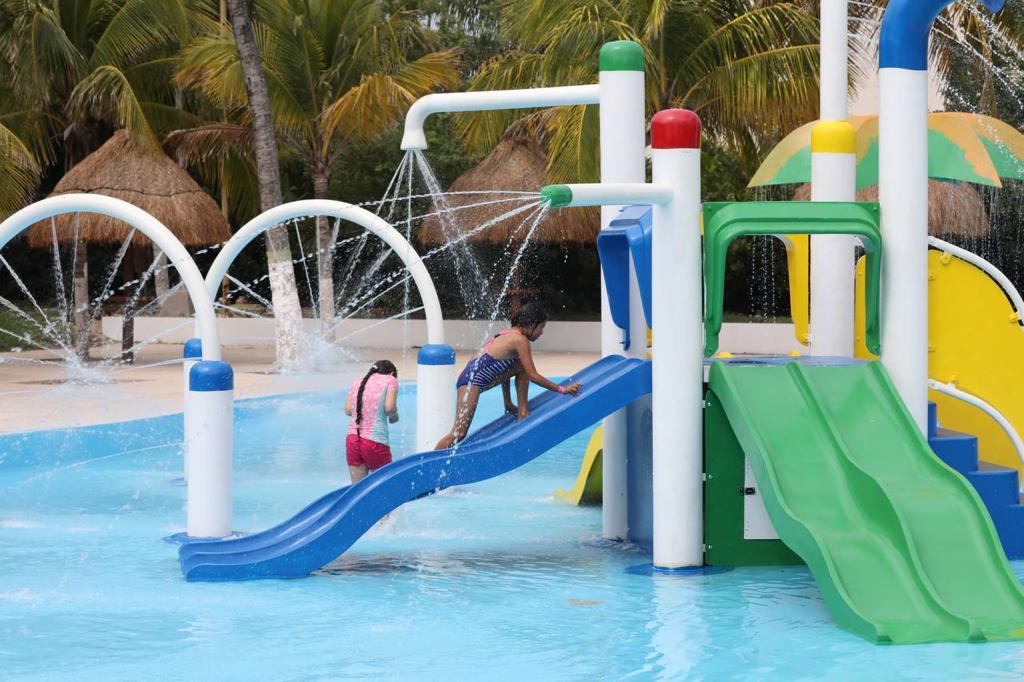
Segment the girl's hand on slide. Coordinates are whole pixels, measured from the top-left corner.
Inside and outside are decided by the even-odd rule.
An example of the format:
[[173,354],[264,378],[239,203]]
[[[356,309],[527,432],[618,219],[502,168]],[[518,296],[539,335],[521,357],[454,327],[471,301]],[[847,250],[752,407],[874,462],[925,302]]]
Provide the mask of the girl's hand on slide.
[[582,383],[573,383],[562,387],[565,389],[561,392],[577,396],[581,392],[582,388]]

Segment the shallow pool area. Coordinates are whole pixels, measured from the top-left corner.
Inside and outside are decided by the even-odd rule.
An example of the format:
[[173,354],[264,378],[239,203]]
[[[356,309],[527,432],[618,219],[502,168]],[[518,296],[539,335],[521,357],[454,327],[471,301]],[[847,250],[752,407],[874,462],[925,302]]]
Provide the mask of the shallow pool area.
[[[177,547],[163,538],[184,529],[185,488],[181,486],[180,415],[114,425],[0,436],[0,679],[101,679],[665,679],[1017,679],[1024,674],[1024,643],[875,646],[837,627],[830,619],[806,568],[746,568],[705,576],[651,576],[632,569],[650,562],[637,550],[600,541],[601,509],[571,507],[555,500],[553,490],[572,484],[589,433],[583,433],[513,473],[410,503],[379,525],[329,568],[305,580],[186,584],[178,568]],[[235,414],[235,526],[241,532],[260,530],[286,518],[321,494],[346,483],[341,394],[307,394],[239,402]],[[393,437],[397,452],[408,452],[412,442],[415,386],[404,384],[399,403],[404,417]],[[485,394],[477,425],[498,415],[500,395]]]

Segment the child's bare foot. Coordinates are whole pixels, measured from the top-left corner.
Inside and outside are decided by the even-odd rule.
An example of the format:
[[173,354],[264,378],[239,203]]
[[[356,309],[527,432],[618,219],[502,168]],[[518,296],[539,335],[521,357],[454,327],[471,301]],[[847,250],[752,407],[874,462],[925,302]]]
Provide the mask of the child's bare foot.
[[522,420],[526,419],[529,415],[529,411],[524,409],[520,409],[518,413],[517,420],[521,421]]

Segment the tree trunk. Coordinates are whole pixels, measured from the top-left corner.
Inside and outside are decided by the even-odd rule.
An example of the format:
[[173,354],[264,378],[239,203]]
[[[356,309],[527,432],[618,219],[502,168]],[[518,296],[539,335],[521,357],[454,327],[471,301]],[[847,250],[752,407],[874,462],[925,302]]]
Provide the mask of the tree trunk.
[[169,279],[169,269],[167,256],[163,253],[154,245],[154,256],[157,260],[156,268],[154,272],[154,284],[156,299],[160,301],[157,305],[157,310],[162,312],[163,306],[162,296],[165,297],[170,288]]
[[[324,340],[331,342],[334,338],[335,311],[333,269],[334,246],[330,221],[324,216],[317,216],[317,253],[319,306],[321,333]],[[313,170],[314,198],[319,199],[328,199],[329,168],[321,167]]]
[[75,248],[75,261],[73,265],[73,320],[74,346],[77,356],[83,361],[88,359],[89,352],[91,315],[90,314],[87,258],[87,248],[85,240],[79,237],[77,246]]
[[[278,156],[272,115],[266,82],[253,33],[248,0],[227,0],[227,8],[243,72],[253,124],[255,159],[260,192],[261,210],[266,211],[282,203]],[[295,280],[289,238],[286,230],[280,226],[266,232],[265,240],[269,274],[276,322],[277,363],[284,370],[295,369],[299,361],[301,322],[302,317]]]

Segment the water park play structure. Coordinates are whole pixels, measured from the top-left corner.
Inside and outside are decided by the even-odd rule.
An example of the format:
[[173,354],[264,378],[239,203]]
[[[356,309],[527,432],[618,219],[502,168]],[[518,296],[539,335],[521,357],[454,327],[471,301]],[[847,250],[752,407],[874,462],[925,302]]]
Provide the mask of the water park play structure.
[[[601,183],[547,186],[539,193],[551,208],[602,206],[602,359],[572,376],[585,387],[578,398],[548,392],[532,401],[527,421],[505,416],[478,429],[454,449],[428,451],[454,415],[454,352],[446,343],[436,291],[418,254],[390,224],[362,208],[335,201],[296,202],[266,212],[242,228],[220,253],[205,280],[179,243],[146,213],[110,198],[70,195],[35,203],[0,224],[0,246],[33,222],[66,211],[99,211],[122,218],[154,240],[179,270],[196,311],[197,339],[186,346],[185,442],[188,490],[188,529],[179,551],[181,570],[189,582],[304,577],[333,561],[383,517],[406,502],[510,471],[603,419],[600,441],[591,441],[573,502],[601,493],[604,537],[636,543],[651,553],[654,571],[666,576],[699,573],[707,566],[807,563],[835,622],[873,642],[979,641],[1024,638],[1024,593],[1006,558],[1024,556],[1024,519],[1015,469],[984,467],[975,438],[939,429],[937,409],[928,402],[929,387],[962,402],[965,395],[999,428],[982,436],[1021,447],[1015,427],[1024,423],[1018,403],[977,353],[977,334],[991,334],[1011,357],[1019,356],[1020,297],[1009,309],[997,276],[979,275],[970,255],[927,241],[927,40],[932,21],[951,0],[891,0],[881,29],[879,203],[855,203],[855,132],[846,120],[846,2],[822,2],[822,120],[812,130],[812,202],[702,203],[700,186],[701,122],[694,112],[663,110],[651,119],[651,182],[645,181],[644,56],[639,45],[619,40],[601,49],[599,82],[593,85],[425,96],[409,110],[402,147],[425,150],[424,121],[433,112],[598,104],[601,111]],[[264,231],[290,218],[323,214],[354,222],[387,242],[410,271],[425,305],[430,339],[418,356],[417,450],[423,450],[311,503],[291,518],[263,532],[225,540],[231,533],[232,369],[221,360],[213,309],[217,286],[239,251]],[[728,244],[746,235],[779,235],[795,250],[809,248],[809,357],[717,357]],[[962,332],[933,305],[941,299],[945,311],[967,307],[980,323]],[[984,306],[954,298],[963,288],[977,293]],[[952,410],[944,397],[939,405],[946,426],[956,420]],[[866,252],[859,276],[854,273],[856,245]],[[929,353],[929,328],[938,353]]]
[[[485,426],[455,450],[414,455],[358,484],[329,494],[281,525],[244,539],[187,544],[180,551],[183,573],[192,581],[303,576],[339,555],[379,518],[404,502],[455,485],[491,477],[533,458],[563,438],[651,393],[648,443],[638,442],[645,426],[626,412],[626,489],[621,489],[622,457],[605,423],[602,480],[605,507],[625,509],[625,538],[650,548],[656,571],[685,572],[725,559],[736,564],[806,561],[836,622],[871,640],[883,642],[974,641],[1024,636],[1024,596],[985,504],[989,499],[933,454],[942,440],[927,402],[927,232],[926,58],[927,29],[944,2],[920,15],[920,4],[892,3],[882,28],[879,205],[851,202],[855,179],[854,130],[844,120],[821,122],[812,134],[813,202],[700,203],[700,121],[690,111],[662,110],[651,121],[652,182],[603,175],[601,184],[548,186],[540,193],[552,207],[640,205],[617,213],[599,240],[610,323],[622,330],[620,344],[635,357],[608,356],[575,377],[587,387],[579,399],[550,394],[535,400],[532,419],[513,425],[509,416]],[[835,329],[819,313],[828,290],[811,262],[810,334],[814,355],[806,359],[718,359],[712,362],[704,393],[705,358],[717,351],[726,251],[733,239],[749,234],[812,235],[810,249],[819,263],[842,259],[843,320]],[[627,72],[642,89],[642,52],[633,44],[615,43],[602,50],[602,84],[545,91],[433,95],[412,108],[402,146],[421,147],[423,119],[432,111],[600,103],[610,73]],[[882,362],[854,361],[853,236],[865,248],[863,342]],[[648,326],[654,331],[652,360],[643,342]],[[745,501],[757,493],[765,512]]]

